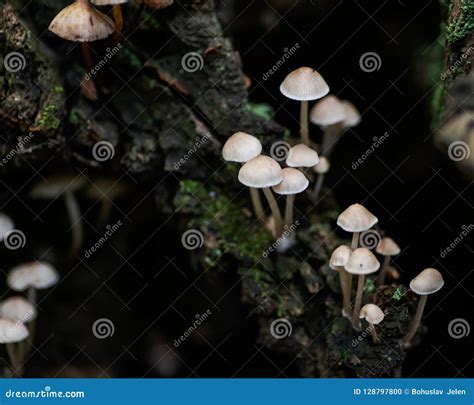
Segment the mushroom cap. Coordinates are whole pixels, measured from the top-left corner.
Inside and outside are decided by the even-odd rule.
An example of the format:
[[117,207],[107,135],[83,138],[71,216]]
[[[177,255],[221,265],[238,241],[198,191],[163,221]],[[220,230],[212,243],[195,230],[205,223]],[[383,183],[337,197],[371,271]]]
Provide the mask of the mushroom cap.
[[340,246],[334,250],[330,258],[329,263],[330,268],[334,270],[340,270],[340,268],[345,266],[347,264],[352,251],[348,246],[342,245]]
[[329,91],[329,87],[321,75],[314,69],[307,67],[301,67],[288,74],[280,86],[280,90],[283,95],[291,99],[301,101],[314,100],[324,97]]
[[376,217],[362,205],[356,203],[350,206],[340,214],[337,220],[337,225],[346,231],[351,232],[360,232],[368,230],[372,227],[378,222],[378,218]]
[[168,7],[174,3],[174,0],[144,0],[145,4],[149,7],[156,10]]
[[7,285],[12,289],[16,291],[23,291],[29,288],[42,289],[48,288],[57,283],[59,279],[59,275],[53,266],[45,262],[27,262],[14,267],[8,274],[7,279]]
[[59,12],[49,26],[49,30],[60,37],[64,39],[76,42],[90,42],[106,38],[112,34],[115,30],[114,23],[109,17],[90,6],[88,2],[80,1],[76,1]]
[[320,174],[324,174],[328,172],[330,168],[330,163],[328,159],[324,156],[320,156],[319,158],[319,162],[312,168],[314,172]]
[[443,277],[439,271],[433,268],[427,268],[417,275],[410,283],[410,289],[419,295],[428,295],[434,293],[438,291],[443,287],[444,283]]
[[242,132],[237,132],[227,139],[222,150],[222,157],[227,161],[243,163],[261,154],[262,149],[262,145],[258,138],[252,135]]
[[30,301],[25,298],[21,296],[14,296],[4,300],[0,305],[0,316],[7,319],[24,323],[34,320],[37,316],[37,312],[35,307]]
[[391,238],[389,237],[383,237],[376,248],[376,252],[379,254],[386,256],[394,256],[399,254],[401,250],[397,243]]
[[346,265],[345,266],[345,270],[351,274],[360,275],[365,275],[374,273],[380,268],[380,263],[370,250],[366,248],[357,248],[352,252]]
[[291,167],[313,167],[319,163],[319,157],[317,152],[304,144],[301,143],[294,146],[289,150],[288,156],[286,160],[286,164]]
[[375,325],[381,323],[383,320],[385,315],[383,311],[377,305],[369,303],[363,306],[360,311],[359,318],[361,319],[365,318],[368,322],[373,324]]
[[121,4],[128,3],[128,0],[90,0],[92,4],[96,5],[97,6],[104,6]]
[[314,107],[311,109],[310,116],[310,121],[316,125],[325,126],[332,125],[337,123],[342,122],[346,119],[346,108],[344,104],[337,97],[332,95],[328,95],[316,103]]
[[267,156],[260,155],[246,162],[239,171],[238,178],[241,183],[249,187],[258,188],[265,188],[274,186],[280,183],[283,179],[282,170],[279,164],[273,159]]
[[346,114],[346,118],[344,119],[343,124],[346,127],[353,127],[357,126],[360,122],[361,121],[361,117],[359,112],[355,106],[350,102],[346,100],[342,100],[343,106],[344,104]]
[[32,198],[45,199],[52,199],[56,198],[65,192],[66,190],[74,192],[81,188],[85,185],[86,181],[85,177],[81,175],[77,176],[69,175],[52,175],[54,176],[49,176],[42,181],[38,182],[32,189],[30,193]]
[[9,319],[0,319],[0,344],[13,343],[21,341],[27,338],[29,335],[28,329],[21,323],[13,321]]
[[12,219],[7,215],[3,213],[0,213],[0,240],[1,242],[4,238],[5,234],[13,229],[14,229],[14,223]]
[[275,186],[273,186],[273,191],[278,194],[283,195],[288,195],[297,194],[303,192],[309,186],[309,182],[305,175],[297,169],[291,168],[284,168],[282,171],[282,175],[283,177],[281,182]]

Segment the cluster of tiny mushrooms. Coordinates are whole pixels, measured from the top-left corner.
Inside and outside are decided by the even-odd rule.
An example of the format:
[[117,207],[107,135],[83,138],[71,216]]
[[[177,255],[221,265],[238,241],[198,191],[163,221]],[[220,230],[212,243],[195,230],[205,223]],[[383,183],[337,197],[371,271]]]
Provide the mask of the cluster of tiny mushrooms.
[[[69,41],[81,43],[83,57],[86,69],[90,71],[93,67],[89,46],[90,42],[106,39],[113,34],[112,41],[115,43],[119,42],[122,36],[124,22],[122,12],[122,5],[128,3],[130,0],[91,0],[91,3],[96,6],[112,6],[113,17],[113,21],[109,17],[92,6],[88,0],[75,0],[74,3],[61,10],[52,21],[49,26],[49,30],[58,36]],[[142,13],[145,6],[153,10],[157,10],[165,8],[173,4],[175,0],[135,0],[140,6],[137,16]],[[81,88],[84,96],[94,101],[98,99],[97,90],[93,80],[88,75],[84,75],[81,81]]]
[[[11,367],[9,376],[21,376],[30,351],[33,346],[36,319],[38,311],[37,306],[37,291],[49,288],[56,284],[59,279],[59,274],[51,264],[43,261],[21,263],[8,272],[6,283],[8,287],[15,292],[24,292],[26,296],[14,295],[0,302],[0,344],[5,344]],[[100,210],[97,221],[99,227],[104,225],[110,216],[112,205],[112,200],[124,194],[126,190],[124,184],[108,178],[98,178],[88,186],[85,177],[69,174],[58,175],[46,177],[40,182],[33,186],[29,197],[36,199],[46,199],[54,201],[59,198],[64,197],[69,218],[72,238],[70,255],[77,255],[82,245],[83,231],[80,208],[75,195],[83,188],[85,197],[96,203],[100,201]],[[9,233],[15,229],[14,221],[4,213],[0,213],[0,241],[4,241]]]
[[[361,117],[355,106],[348,101],[342,100],[333,95],[328,95],[329,87],[320,73],[311,68],[301,67],[288,74],[280,86],[281,93],[288,98],[301,102],[300,119],[300,134],[301,142],[291,146],[286,157],[286,167],[282,169],[278,161],[269,156],[262,155],[262,145],[257,137],[243,132],[238,132],[229,137],[223,147],[222,154],[224,161],[242,163],[238,176],[238,181],[249,188],[255,216],[287,249],[291,245],[285,232],[293,223],[293,207],[296,194],[301,193],[307,189],[310,182],[305,174],[310,169],[319,176],[315,183],[315,191],[309,195],[316,201],[322,186],[324,174],[328,172],[330,165],[328,158],[330,152],[341,136],[349,129],[359,124]],[[338,272],[342,297],[342,315],[350,319],[355,330],[361,330],[361,319],[365,319],[374,343],[380,343],[375,326],[383,321],[385,315],[381,308],[371,302],[363,306],[364,298],[365,277],[370,274],[374,274],[381,268],[380,273],[375,281],[378,287],[385,285],[387,276],[397,279],[399,274],[390,264],[391,257],[400,254],[400,248],[391,237],[381,237],[375,251],[384,258],[382,266],[370,249],[359,245],[361,233],[370,230],[379,220],[361,204],[353,204],[341,213],[337,220],[338,227],[353,234],[351,246],[341,245],[332,254],[329,261],[330,268]],[[421,320],[427,296],[441,289],[444,283],[442,276],[436,269],[429,268],[424,270],[410,282],[410,289],[420,296],[418,305],[414,318],[407,334],[402,340],[406,346],[415,335]],[[318,145],[313,143],[309,136],[309,121],[322,129],[323,133],[322,142]],[[277,201],[271,190],[277,194],[286,196],[285,214],[283,218]],[[259,189],[263,191],[272,214],[267,219],[260,196]],[[357,276],[358,280],[354,304],[352,308],[352,277]],[[312,100],[319,100],[310,111],[307,103]]]

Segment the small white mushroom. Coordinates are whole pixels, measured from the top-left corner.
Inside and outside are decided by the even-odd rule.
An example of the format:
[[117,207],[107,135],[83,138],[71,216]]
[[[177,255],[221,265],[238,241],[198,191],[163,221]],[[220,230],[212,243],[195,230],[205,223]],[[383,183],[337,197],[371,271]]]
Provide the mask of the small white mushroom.
[[403,341],[406,345],[415,336],[421,321],[428,295],[432,294],[440,290],[444,285],[444,281],[440,272],[433,268],[427,268],[415,277],[410,283],[410,289],[417,294],[421,296],[420,297],[414,318],[407,334],[403,339]]
[[375,304],[367,304],[361,308],[359,317],[366,320],[369,324],[369,333],[371,334],[373,342],[376,344],[380,343],[380,340],[376,331],[375,325],[376,325],[382,322],[385,316],[384,312]]
[[323,98],[329,91],[329,87],[321,75],[314,69],[307,67],[301,67],[288,74],[280,86],[281,93],[288,98],[301,102],[300,119],[300,129],[301,141],[306,145],[310,144],[308,125],[308,101]]

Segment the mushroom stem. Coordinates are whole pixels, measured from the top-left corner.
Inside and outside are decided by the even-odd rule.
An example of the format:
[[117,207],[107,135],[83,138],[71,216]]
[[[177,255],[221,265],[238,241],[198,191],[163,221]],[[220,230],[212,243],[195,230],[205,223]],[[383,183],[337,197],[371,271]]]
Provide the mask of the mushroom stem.
[[308,101],[301,101],[300,118],[300,134],[302,143],[303,143],[308,146],[310,145],[309,133],[308,126]]
[[403,343],[408,343],[415,335],[418,329],[423,313],[424,309],[427,299],[427,295],[421,295],[418,304],[416,312],[413,320],[409,330],[408,332],[403,339]]
[[365,275],[359,275],[358,278],[358,284],[355,303],[354,308],[352,320],[353,326],[356,330],[360,328],[360,324],[359,315],[361,307],[363,295],[363,291],[365,282]]
[[275,236],[278,237],[281,235],[282,231],[282,217],[277,203],[270,188],[263,188],[263,191],[272,212],[275,222]]
[[285,225],[289,227],[293,222],[293,210],[295,198],[295,194],[290,194],[286,197],[285,218]]
[[332,151],[333,147],[337,141],[342,132],[341,127],[338,123],[333,125],[330,125],[326,127],[323,135],[321,149],[321,153],[325,155],[325,156],[329,156]]
[[315,184],[313,195],[313,199],[316,200],[317,200],[318,197],[322,188],[323,183],[325,175],[322,173],[320,173]]
[[27,297],[31,304],[35,306],[36,305],[37,295],[37,291],[34,287],[30,287],[27,292]]
[[255,215],[261,224],[266,225],[264,211],[260,196],[258,189],[251,187],[250,188],[250,193],[253,207]]
[[349,318],[351,313],[351,305],[352,281],[352,275],[344,270],[344,269],[340,271],[343,275],[344,282],[343,284],[344,288],[343,293],[343,315],[344,315]]
[[78,204],[77,200],[74,195],[70,190],[66,190],[64,194],[65,201],[68,214],[71,226],[72,236],[71,251],[71,255],[77,255],[82,245],[83,235],[83,226],[81,216],[80,208]]
[[21,363],[17,354],[17,347],[16,343],[7,343],[6,346],[7,353],[10,360],[11,371],[13,376],[21,376],[22,372],[22,368]]
[[384,259],[382,265],[380,274],[376,281],[378,286],[381,286],[385,284],[386,274],[387,276],[387,270],[390,263],[390,256],[384,256]]
[[81,48],[85,66],[88,71],[90,71],[92,68],[92,61],[88,42],[82,42],[81,44]]
[[354,250],[358,247],[359,237],[360,232],[354,232],[352,238],[351,249]]
[[114,4],[113,7],[113,14],[115,25],[115,29],[117,34],[121,34],[123,27],[123,17],[122,13],[121,6],[120,4]]
[[380,342],[380,340],[376,331],[375,326],[373,323],[369,322],[369,331],[370,333],[374,344],[379,344]]

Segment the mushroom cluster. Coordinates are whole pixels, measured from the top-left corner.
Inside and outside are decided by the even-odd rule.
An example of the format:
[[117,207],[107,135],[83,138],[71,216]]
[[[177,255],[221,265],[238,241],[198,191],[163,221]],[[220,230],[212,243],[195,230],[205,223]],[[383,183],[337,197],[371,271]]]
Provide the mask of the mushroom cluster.
[[35,321],[37,317],[37,291],[49,288],[56,284],[59,280],[59,274],[51,264],[44,262],[30,262],[23,263],[11,269],[7,276],[7,285],[12,291],[25,293],[26,297],[22,295],[14,295],[0,302],[0,343],[5,345],[10,360],[11,372],[13,376],[21,376],[23,372],[25,362],[33,344],[35,329]]
[[[329,267],[339,273],[340,283],[343,298],[342,305],[342,315],[351,319],[354,330],[360,330],[360,319],[365,319],[369,325],[368,329],[374,343],[380,343],[380,339],[374,326],[382,322],[385,316],[384,312],[376,305],[370,302],[362,306],[364,298],[365,276],[376,273],[381,268],[380,275],[375,279],[378,287],[385,285],[385,280],[389,273],[391,257],[398,255],[402,251],[397,243],[390,237],[382,237],[375,248],[376,253],[383,257],[382,266],[368,247],[360,246],[361,232],[377,232],[370,229],[378,223],[377,217],[361,204],[353,204],[341,213],[337,220],[337,224],[345,231],[352,233],[351,248],[343,244],[334,250],[329,261]],[[428,268],[423,271],[410,282],[410,289],[421,297],[409,331],[402,340],[405,345],[409,343],[418,330],[428,295],[438,291],[444,284],[442,276],[436,269]],[[358,276],[358,282],[352,310],[352,276]],[[367,300],[375,299],[373,295],[365,294]]]
[[[309,101],[320,100],[311,111],[311,121],[324,128],[323,145],[328,139],[334,144],[334,133],[338,137],[349,128],[358,124],[360,116],[353,105],[332,95],[327,96],[329,87],[320,73],[310,67],[302,67],[289,73],[281,84],[280,91],[286,98],[301,102],[300,123],[300,134],[301,142],[290,146],[284,163],[287,167],[281,167],[278,161],[269,156],[262,155],[262,145],[259,139],[253,135],[241,132],[235,133],[229,137],[223,147],[222,154],[224,161],[242,163],[238,177],[239,181],[249,188],[254,212],[257,220],[271,231],[276,238],[280,238],[293,223],[294,207],[296,195],[308,189],[310,181],[305,174],[310,168],[317,176],[311,197],[316,200],[322,188],[325,174],[329,171],[330,163],[327,157],[318,155],[317,149],[323,150],[321,146],[312,143],[309,134]],[[285,212],[283,217],[274,194],[285,196]],[[267,219],[261,199],[259,189],[261,189],[266,198],[271,214]]]

